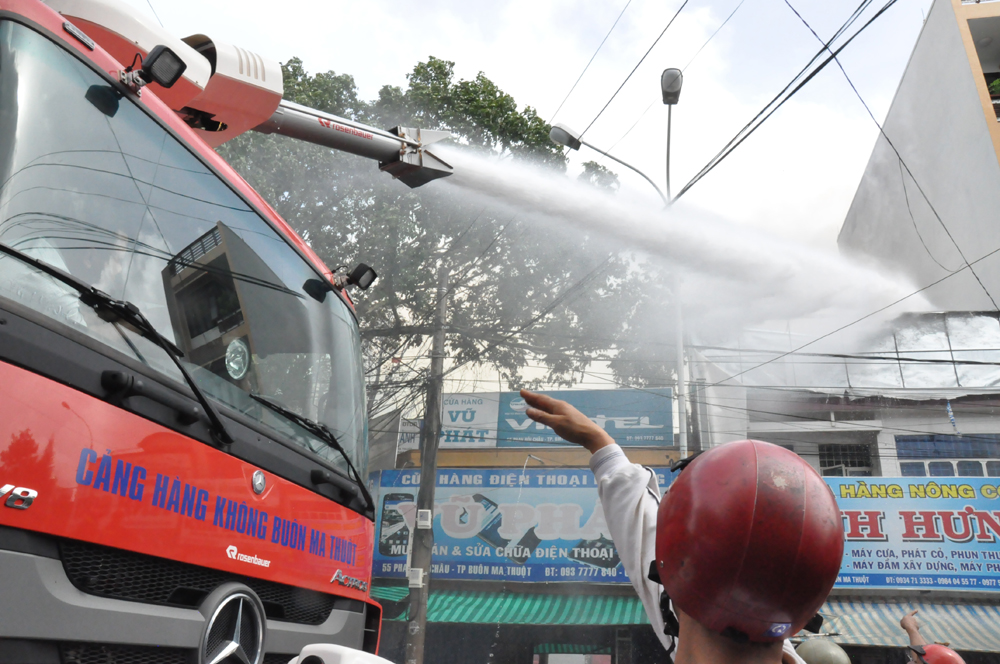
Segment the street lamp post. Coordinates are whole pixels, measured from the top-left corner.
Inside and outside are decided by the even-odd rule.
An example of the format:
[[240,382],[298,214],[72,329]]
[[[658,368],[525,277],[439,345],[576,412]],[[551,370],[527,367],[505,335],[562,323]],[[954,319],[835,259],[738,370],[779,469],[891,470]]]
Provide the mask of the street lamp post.
[[663,103],[668,106],[668,119],[666,149],[666,187],[668,199],[672,202],[670,183],[670,156],[671,138],[672,106],[678,103],[683,81],[683,75],[681,70],[674,68],[669,68],[664,70],[661,76],[661,88]]
[[[669,207],[672,202],[670,187],[670,151],[672,107],[678,102],[683,82],[683,75],[680,69],[668,68],[661,74],[661,90],[663,102],[668,108],[667,144],[666,149],[666,196],[649,177],[633,166],[582,140],[579,134],[562,124],[553,125],[550,131],[550,139],[557,143],[578,151],[583,144],[628,168],[644,178],[656,191],[663,201],[665,207]],[[680,298],[680,279],[675,275],[673,290],[675,310],[677,370],[678,440],[680,458],[686,458],[688,450],[687,429],[687,403],[686,388],[688,380],[684,356],[685,352],[683,314]]]
[[[687,369],[684,356],[685,352],[683,314],[680,295],[680,277],[675,274],[674,283],[675,323],[676,327],[677,381],[677,390],[679,443],[679,453],[681,458],[685,458],[688,452],[687,427]],[[668,198],[672,204],[670,181],[670,160],[672,113],[673,106],[678,103],[683,83],[683,72],[675,68],[667,68],[661,74],[661,86],[662,100],[668,109],[667,137],[666,142],[666,189]]]
[[570,148],[574,150],[579,150],[582,144],[596,151],[631,170],[638,174],[650,184],[656,191],[663,202],[665,207],[669,205],[669,200],[651,179],[642,172],[633,166],[617,158],[589,143],[583,140],[578,133],[563,124],[556,124],[551,127],[549,135],[550,139],[556,143]]

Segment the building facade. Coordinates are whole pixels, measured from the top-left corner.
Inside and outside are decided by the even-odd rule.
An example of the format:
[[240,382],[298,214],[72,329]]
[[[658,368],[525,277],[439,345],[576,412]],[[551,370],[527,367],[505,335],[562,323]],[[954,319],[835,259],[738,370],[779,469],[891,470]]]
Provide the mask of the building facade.
[[841,252],[908,275],[918,289],[944,279],[924,292],[934,304],[944,310],[994,310],[1000,296],[1000,252],[1000,226],[995,222],[1000,203],[1000,125],[997,118],[1000,90],[995,82],[1000,76],[1000,2],[965,2],[961,0],[934,0],[894,98],[838,239]]

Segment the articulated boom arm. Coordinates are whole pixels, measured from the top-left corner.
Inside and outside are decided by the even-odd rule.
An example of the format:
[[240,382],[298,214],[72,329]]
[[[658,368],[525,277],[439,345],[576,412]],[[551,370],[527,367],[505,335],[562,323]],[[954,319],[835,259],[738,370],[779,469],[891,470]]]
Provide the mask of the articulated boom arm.
[[452,173],[451,166],[427,150],[426,146],[450,136],[448,132],[399,127],[384,131],[283,100],[283,75],[278,63],[246,49],[198,34],[179,39],[120,0],[43,0],[100,45],[121,63],[132,63],[137,54],[144,58],[158,45],[167,46],[186,66],[179,79],[167,88],[151,83],[148,88],[170,107],[213,148],[247,131],[279,134],[377,160],[379,168],[413,188]]
[[451,175],[452,167],[427,149],[428,145],[450,137],[450,132],[400,127],[385,131],[316,110],[282,99],[273,115],[253,130],[267,134],[274,133],[377,160],[379,168],[411,187],[418,187],[432,180]]

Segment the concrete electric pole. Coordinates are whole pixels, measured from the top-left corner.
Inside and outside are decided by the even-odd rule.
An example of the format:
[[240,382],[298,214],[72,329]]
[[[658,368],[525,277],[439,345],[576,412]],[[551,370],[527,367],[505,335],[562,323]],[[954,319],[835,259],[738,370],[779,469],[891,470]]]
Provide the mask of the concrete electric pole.
[[446,323],[446,303],[448,291],[448,270],[442,262],[438,269],[437,305],[432,346],[430,372],[427,385],[425,420],[420,436],[421,472],[413,534],[409,575],[410,596],[409,619],[406,641],[406,664],[422,664],[427,622],[427,606],[429,594],[429,575],[434,542],[433,527],[433,517],[436,476],[436,459],[441,428],[441,422]]

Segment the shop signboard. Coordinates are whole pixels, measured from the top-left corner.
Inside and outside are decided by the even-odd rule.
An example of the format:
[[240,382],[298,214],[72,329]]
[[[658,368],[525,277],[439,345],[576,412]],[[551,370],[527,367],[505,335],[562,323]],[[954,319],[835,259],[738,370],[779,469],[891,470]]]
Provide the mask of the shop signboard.
[[1000,478],[826,478],[841,508],[845,531],[845,552],[837,588],[898,588],[931,590],[1000,591]]
[[[621,446],[673,446],[672,391],[668,388],[641,390],[629,389],[548,391],[543,393],[555,398],[567,401],[603,428]],[[499,421],[497,425],[497,447],[520,447],[566,445],[564,441],[550,428],[530,420],[525,412],[528,406],[516,391],[499,394]]]
[[416,419],[401,418],[397,444],[396,455],[409,451],[419,449],[419,436],[422,425],[422,420]]
[[[589,469],[515,469],[438,469],[435,499],[434,548],[431,573],[435,578],[527,582],[573,582],[628,583],[601,509],[593,474]],[[415,500],[421,473],[415,470],[382,471],[376,524],[377,542],[374,558],[374,577],[405,577],[407,549],[415,518]],[[669,468],[653,469],[663,490],[671,478]]]
[[[432,575],[438,578],[495,581],[628,583],[609,533],[590,469],[508,469],[438,469],[437,481]],[[825,478],[840,506],[845,532],[845,554],[836,587],[858,589],[891,588],[898,589],[1000,591],[1000,478]],[[374,577],[404,577],[420,472],[413,469],[381,472],[377,520],[377,544],[374,557]],[[653,469],[662,492],[674,478],[668,468]]]
[[492,448],[496,446],[496,437],[500,392],[487,392],[485,393],[464,393],[444,394],[442,401],[441,430],[439,448]]

